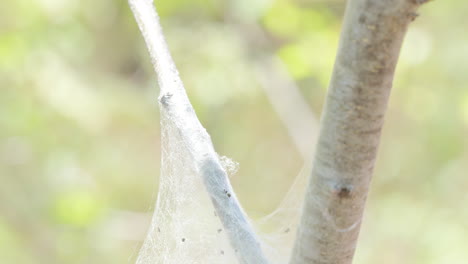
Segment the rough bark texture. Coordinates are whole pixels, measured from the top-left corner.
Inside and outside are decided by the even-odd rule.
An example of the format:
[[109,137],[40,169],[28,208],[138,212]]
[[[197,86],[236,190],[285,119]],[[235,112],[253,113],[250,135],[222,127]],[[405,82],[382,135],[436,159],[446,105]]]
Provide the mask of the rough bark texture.
[[241,207],[231,186],[228,178],[213,147],[210,137],[199,121],[188,98],[176,67],[171,57],[159,23],[159,19],[153,5],[153,0],[128,0],[146,42],[158,79],[160,90],[159,102],[162,115],[166,117],[178,131],[185,144],[189,146],[189,151],[196,163],[197,171],[203,179],[204,184],[216,211],[228,235],[230,242],[236,253],[239,263],[246,264],[264,264],[268,263],[262,251],[260,244],[246,215]]
[[369,185],[376,157],[385,112],[400,49],[408,24],[417,17],[416,8],[425,1],[409,0],[349,0],[347,6],[339,48],[332,78],[321,122],[321,128],[311,177],[306,195],[304,207],[296,242],[291,259],[292,264],[308,264],[312,263],[343,264],[352,262]]

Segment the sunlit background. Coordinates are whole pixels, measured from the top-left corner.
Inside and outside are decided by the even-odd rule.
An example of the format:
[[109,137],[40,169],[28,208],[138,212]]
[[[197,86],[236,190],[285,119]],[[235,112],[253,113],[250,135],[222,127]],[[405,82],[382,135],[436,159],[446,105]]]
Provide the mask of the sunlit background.
[[[130,263],[134,261],[149,223],[157,192],[160,163],[160,133],[157,103],[158,87],[144,43],[126,1],[98,0],[18,0],[1,2],[0,11],[0,263],[28,264],[33,263]],[[168,42],[192,102],[202,122],[212,136],[217,151],[239,162],[240,167],[232,182],[244,207],[253,218],[267,214],[275,208],[310,156],[319,118],[334,60],[345,2],[340,0],[157,0],[157,6]],[[413,264],[467,263],[468,259],[468,65],[467,2],[460,0],[430,2],[420,10],[421,15],[411,26],[404,44],[396,75],[377,164],[354,263]]]

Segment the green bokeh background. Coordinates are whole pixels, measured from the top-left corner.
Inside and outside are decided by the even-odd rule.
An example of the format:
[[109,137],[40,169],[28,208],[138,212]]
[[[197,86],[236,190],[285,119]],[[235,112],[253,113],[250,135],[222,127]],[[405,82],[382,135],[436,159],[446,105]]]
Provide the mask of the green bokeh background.
[[[126,1],[92,0],[18,0],[1,2],[0,10],[0,263],[133,263],[146,228],[157,193],[160,160],[160,137],[156,79],[143,41]],[[337,0],[157,0],[157,5],[168,42],[192,102],[201,120],[211,135],[218,152],[240,162],[240,170],[231,180],[246,210],[254,217],[266,214],[275,208],[304,163],[270,101],[261,88],[254,69],[260,58],[273,55],[282,61],[315,115],[320,115],[334,60],[345,2]],[[405,264],[467,263],[468,257],[468,88],[468,65],[467,2],[460,0],[431,2],[420,9],[421,15],[411,26],[404,44],[396,75],[377,164],[354,263]]]

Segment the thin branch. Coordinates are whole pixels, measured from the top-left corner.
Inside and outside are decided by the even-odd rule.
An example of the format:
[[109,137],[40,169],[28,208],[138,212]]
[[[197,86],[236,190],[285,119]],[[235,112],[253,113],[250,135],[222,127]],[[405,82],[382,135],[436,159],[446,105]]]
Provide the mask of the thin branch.
[[351,263],[353,258],[370,181],[375,161],[387,104],[392,84],[393,77],[401,46],[408,24],[417,16],[416,9],[424,0],[350,0],[347,5],[340,45],[324,110],[312,173],[305,199],[302,217],[295,246],[291,260],[292,264],[326,263],[343,264]]
[[228,234],[230,242],[236,253],[239,262],[244,264],[266,264],[267,260],[263,254],[260,244],[248,220],[235,195],[225,172],[213,147],[210,137],[199,121],[192,106],[189,101],[175,65],[170,54],[160,26],[158,16],[151,0],[128,0],[145,40],[157,75],[160,88],[160,94],[159,99],[161,112],[178,130],[184,141],[189,147],[198,171],[202,178],[218,215]]
[[314,147],[316,143],[318,135],[318,121],[315,114],[307,103],[298,86],[288,73],[283,62],[276,56],[270,54],[273,53],[272,39],[266,33],[262,27],[255,23],[246,23],[235,18],[235,14],[231,11],[227,11],[225,19],[235,26],[236,33],[242,36],[249,48],[251,55],[251,59],[254,65],[254,72],[271,105],[286,129],[296,148],[301,155],[304,161],[309,161],[313,156]]
[[295,146],[305,161],[309,161],[312,156],[318,133],[318,122],[314,114],[300,92],[299,88],[293,80],[288,75],[284,66],[278,58],[273,56],[263,59],[256,68],[256,73],[260,82],[260,85],[263,89],[273,107],[286,128]]

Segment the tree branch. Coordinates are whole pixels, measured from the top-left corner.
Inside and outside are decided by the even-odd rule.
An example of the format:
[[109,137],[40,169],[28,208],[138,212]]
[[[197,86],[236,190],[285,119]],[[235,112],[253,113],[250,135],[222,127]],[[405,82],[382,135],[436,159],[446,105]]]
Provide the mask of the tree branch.
[[415,19],[417,7],[425,1],[421,0],[348,0],[341,39],[322,119],[321,129],[317,146],[312,173],[305,199],[304,207],[296,242],[291,259],[291,264],[329,263],[338,264],[351,263],[353,258],[370,181],[375,161],[388,99],[391,89],[394,72],[401,46],[408,24]]
[[256,67],[255,71],[261,86],[278,116],[286,128],[292,141],[304,160],[310,161],[317,138],[318,130],[318,121],[301,93],[295,82],[288,75],[284,66],[278,58],[267,57],[260,61]]
[[232,246],[240,263],[251,264],[266,264],[267,260],[263,254],[260,244],[248,220],[235,195],[225,172],[213,147],[210,137],[199,121],[192,106],[189,101],[175,65],[170,54],[160,26],[158,16],[151,0],[128,0],[146,42],[158,79],[160,90],[159,103],[162,115],[177,128],[186,145],[190,148],[189,150],[196,164],[196,169],[203,179],[205,187],[209,194],[217,213],[227,233]]

